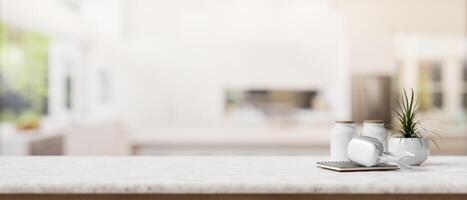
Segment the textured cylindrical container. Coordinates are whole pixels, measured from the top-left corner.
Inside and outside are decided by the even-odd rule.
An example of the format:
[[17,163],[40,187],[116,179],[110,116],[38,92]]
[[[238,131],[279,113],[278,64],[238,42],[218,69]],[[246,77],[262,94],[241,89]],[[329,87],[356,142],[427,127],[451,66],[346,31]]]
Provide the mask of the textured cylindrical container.
[[363,127],[361,133],[362,136],[372,137],[377,139],[381,141],[383,143],[384,147],[384,151],[387,152],[388,150],[387,140],[388,136],[388,132],[384,126],[384,122],[381,120],[365,120],[363,124]]
[[336,161],[348,161],[349,159],[347,155],[347,151],[348,145],[351,139],[357,136],[357,132],[355,127],[355,123],[352,121],[337,121],[334,127],[331,132],[330,149],[331,156],[331,160]]

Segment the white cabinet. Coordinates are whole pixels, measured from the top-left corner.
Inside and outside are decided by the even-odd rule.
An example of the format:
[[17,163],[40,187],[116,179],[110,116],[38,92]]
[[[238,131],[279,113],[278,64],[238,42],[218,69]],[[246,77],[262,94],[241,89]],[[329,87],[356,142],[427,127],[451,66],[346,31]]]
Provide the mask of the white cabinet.
[[451,121],[460,120],[463,113],[463,101],[467,101],[464,97],[466,92],[464,88],[467,78],[463,77],[463,72],[466,73],[465,64],[467,57],[466,47],[467,45],[465,38],[461,36],[446,36],[406,35],[401,35],[397,37],[395,46],[396,58],[399,62],[399,71],[398,75],[399,83],[397,90],[404,88],[408,89],[412,88],[419,93],[420,101],[423,113],[437,118],[440,117]]

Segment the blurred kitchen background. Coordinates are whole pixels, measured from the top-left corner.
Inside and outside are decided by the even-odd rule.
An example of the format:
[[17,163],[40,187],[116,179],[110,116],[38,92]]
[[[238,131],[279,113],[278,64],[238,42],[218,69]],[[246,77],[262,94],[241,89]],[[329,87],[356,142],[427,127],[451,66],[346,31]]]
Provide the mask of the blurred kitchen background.
[[336,120],[354,120],[360,123],[366,119],[380,119],[391,125],[392,109],[403,88],[413,88],[420,96],[421,118],[425,126],[437,132],[440,149],[432,148],[432,154],[467,155],[467,0],[195,0],[0,0],[0,155],[328,155],[329,131]]

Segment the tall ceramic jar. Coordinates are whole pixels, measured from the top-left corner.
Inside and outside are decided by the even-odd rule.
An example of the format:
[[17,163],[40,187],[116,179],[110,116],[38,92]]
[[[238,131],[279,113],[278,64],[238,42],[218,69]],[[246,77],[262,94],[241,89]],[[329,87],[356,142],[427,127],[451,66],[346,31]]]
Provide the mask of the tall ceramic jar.
[[366,136],[375,138],[382,142],[384,146],[384,151],[387,152],[388,150],[387,140],[388,136],[388,132],[384,126],[384,122],[381,120],[365,120],[363,124],[363,127],[361,133],[362,136]]
[[352,138],[356,137],[357,136],[357,132],[356,130],[354,121],[337,121],[334,126],[334,127],[331,132],[330,150],[331,156],[331,160],[336,161],[345,161],[349,160],[348,156],[347,155],[347,150],[348,144]]

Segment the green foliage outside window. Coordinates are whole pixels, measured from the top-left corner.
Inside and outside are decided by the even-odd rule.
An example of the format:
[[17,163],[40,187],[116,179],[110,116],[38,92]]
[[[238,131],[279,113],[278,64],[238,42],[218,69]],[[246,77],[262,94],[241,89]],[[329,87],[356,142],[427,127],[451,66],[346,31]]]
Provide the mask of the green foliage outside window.
[[48,76],[48,52],[50,39],[42,34],[35,32],[27,31],[12,27],[0,22],[0,121],[16,121],[26,117],[31,119],[31,116],[40,116],[47,112]]

